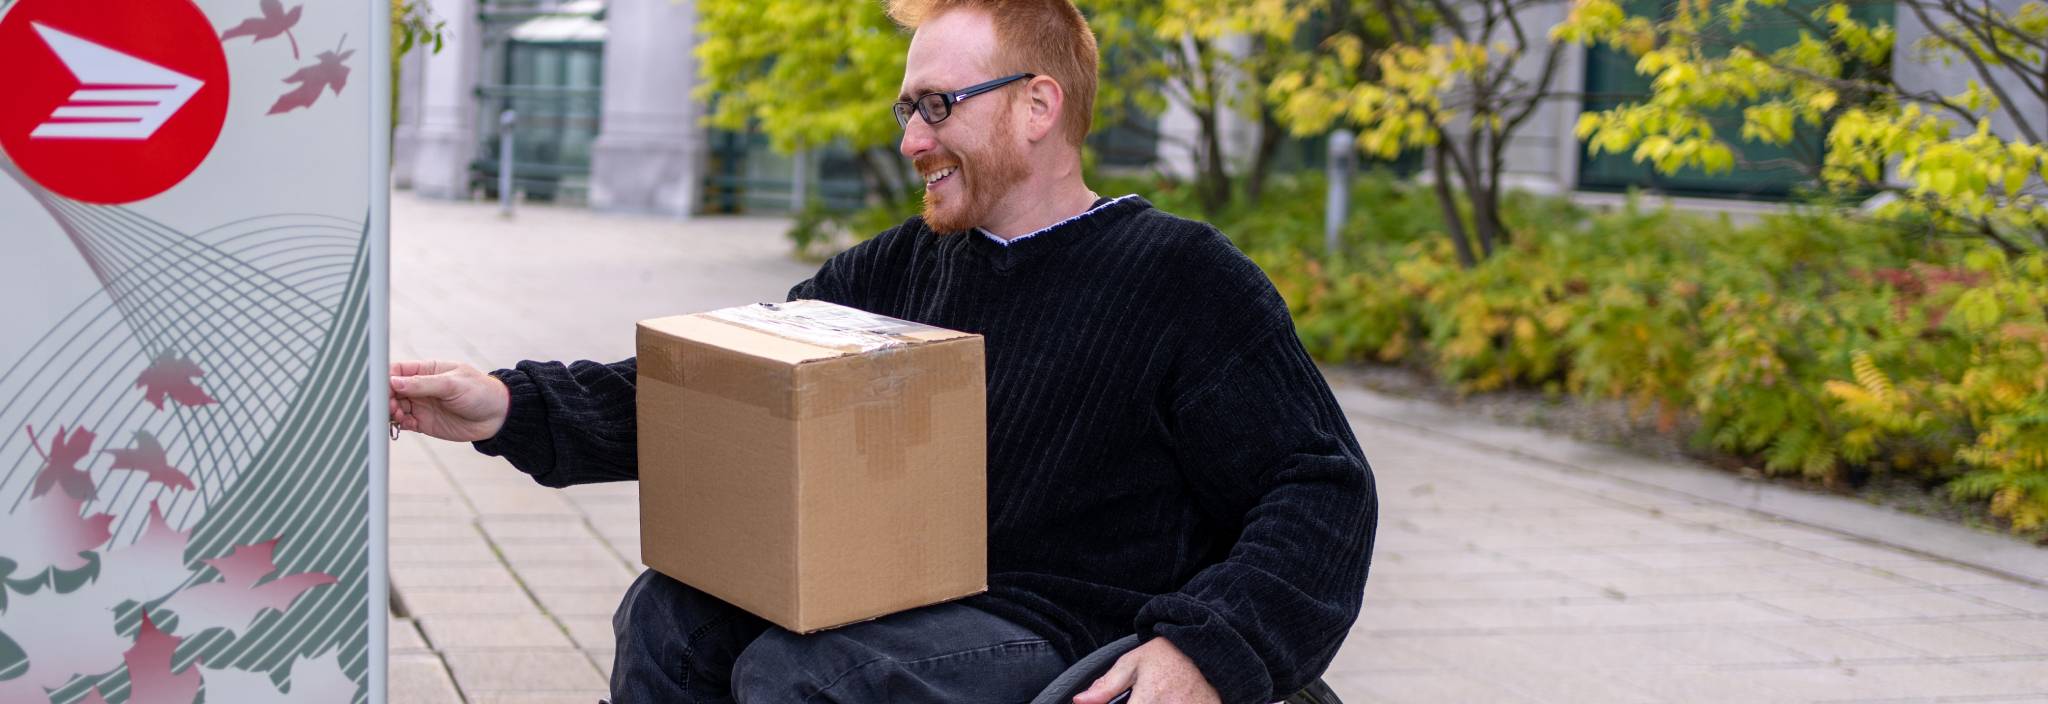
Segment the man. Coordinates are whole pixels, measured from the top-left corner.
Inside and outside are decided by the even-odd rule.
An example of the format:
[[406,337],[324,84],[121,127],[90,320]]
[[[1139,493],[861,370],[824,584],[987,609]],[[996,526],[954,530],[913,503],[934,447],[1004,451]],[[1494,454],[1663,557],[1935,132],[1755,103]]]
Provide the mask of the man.
[[[1308,684],[1328,665],[1358,612],[1372,545],[1377,505],[1370,470],[1328,387],[1295,336],[1285,304],[1262,272],[1213,228],[1158,211],[1139,197],[1100,198],[1081,179],[1080,148],[1093,109],[1097,53],[1094,38],[1070,0],[896,0],[890,14],[913,33],[897,116],[904,129],[900,150],[927,180],[924,213],[834,258],[788,293],[986,336],[988,395],[989,593],[806,636],[795,635],[651,570],[632,585],[613,621],[619,639],[611,689],[619,702],[1025,702],[1078,657],[1129,633],[1148,639],[1075,701],[1100,704],[1129,689],[1136,704],[1274,702]],[[448,362],[394,364],[392,417],[403,427],[447,439],[472,441],[550,486],[635,478],[634,361],[613,364],[524,362],[489,374]]]

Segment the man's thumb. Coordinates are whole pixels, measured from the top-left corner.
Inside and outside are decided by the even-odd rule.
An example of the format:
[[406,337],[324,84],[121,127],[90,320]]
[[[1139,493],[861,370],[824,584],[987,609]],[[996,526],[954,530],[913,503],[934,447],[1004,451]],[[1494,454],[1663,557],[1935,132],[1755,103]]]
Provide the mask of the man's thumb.
[[1127,658],[1120,658],[1111,670],[1095,681],[1088,689],[1074,698],[1074,704],[1105,704],[1118,695],[1131,689],[1134,684],[1134,668]]

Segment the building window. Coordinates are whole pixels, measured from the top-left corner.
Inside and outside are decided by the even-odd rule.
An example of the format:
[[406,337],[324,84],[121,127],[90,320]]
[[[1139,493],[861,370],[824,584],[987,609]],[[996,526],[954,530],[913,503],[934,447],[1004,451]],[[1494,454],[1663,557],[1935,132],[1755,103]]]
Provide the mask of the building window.
[[[1739,161],[1758,166],[1739,165],[1730,171],[1713,175],[1691,167],[1672,174],[1657,173],[1650,164],[1634,162],[1631,151],[1593,156],[1582,141],[1578,186],[1587,191],[1615,191],[1638,188],[1667,194],[1762,200],[1784,200],[1811,183],[1805,168],[1767,165],[1789,161],[1811,166],[1819,164],[1825,153],[1822,130],[1809,126],[1797,127],[1791,145],[1765,145],[1744,140],[1735,144]],[[1587,49],[1584,111],[1605,110],[1649,93],[1649,78],[1635,72],[1635,57],[1601,44]],[[1788,0],[1782,9],[1751,5],[1751,16],[1740,32],[1742,39],[1766,51],[1794,44],[1803,24],[1789,12],[1803,18],[1826,3],[1822,0]],[[1743,106],[1734,105],[1709,114],[1717,134],[1740,135]],[[1659,0],[1628,0],[1623,7],[1632,15],[1669,19],[1672,5]],[[1852,13],[1863,21],[1891,21],[1895,7],[1889,2],[1852,4]]]
[[583,1],[538,11],[505,10],[506,18],[498,20],[500,42],[495,42],[495,82],[479,86],[479,156],[471,165],[472,188],[496,191],[500,143],[499,115],[508,108],[515,112],[513,162],[515,188],[536,200],[583,200],[589,179],[592,145],[600,130],[605,29],[601,16],[602,3]]

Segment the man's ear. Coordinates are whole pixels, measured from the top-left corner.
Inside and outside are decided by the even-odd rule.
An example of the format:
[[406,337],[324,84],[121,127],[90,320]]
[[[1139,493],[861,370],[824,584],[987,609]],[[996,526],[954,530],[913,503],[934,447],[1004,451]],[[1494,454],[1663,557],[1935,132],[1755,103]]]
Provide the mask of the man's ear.
[[1064,91],[1057,81],[1048,76],[1039,75],[1029,79],[1026,88],[1026,113],[1025,133],[1032,142],[1041,141],[1054,130],[1064,104]]

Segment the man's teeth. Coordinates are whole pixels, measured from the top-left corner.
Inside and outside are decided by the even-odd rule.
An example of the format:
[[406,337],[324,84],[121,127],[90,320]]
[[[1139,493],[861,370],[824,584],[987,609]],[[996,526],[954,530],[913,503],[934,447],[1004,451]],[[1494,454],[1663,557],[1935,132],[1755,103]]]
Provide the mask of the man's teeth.
[[935,172],[927,176],[926,183],[928,187],[940,180],[955,173],[958,167],[949,167]]

